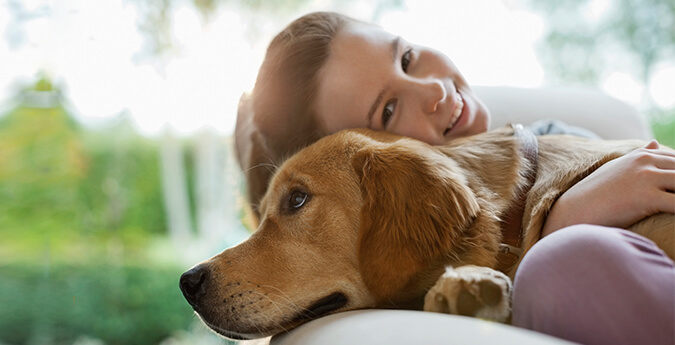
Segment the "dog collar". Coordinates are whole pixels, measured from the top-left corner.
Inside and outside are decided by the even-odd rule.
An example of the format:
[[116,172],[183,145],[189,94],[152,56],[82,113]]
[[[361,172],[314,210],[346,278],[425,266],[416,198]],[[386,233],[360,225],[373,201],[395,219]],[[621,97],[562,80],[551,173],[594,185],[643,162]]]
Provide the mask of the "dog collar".
[[515,200],[505,214],[502,224],[502,240],[499,246],[498,261],[497,269],[506,273],[519,261],[523,253],[522,244],[522,237],[523,231],[522,222],[527,196],[536,179],[537,169],[538,143],[537,139],[533,132],[524,128],[521,124],[510,124],[514,131],[514,135],[520,144],[519,151],[525,160],[525,166],[527,170],[524,175],[527,179],[525,185],[518,191]]

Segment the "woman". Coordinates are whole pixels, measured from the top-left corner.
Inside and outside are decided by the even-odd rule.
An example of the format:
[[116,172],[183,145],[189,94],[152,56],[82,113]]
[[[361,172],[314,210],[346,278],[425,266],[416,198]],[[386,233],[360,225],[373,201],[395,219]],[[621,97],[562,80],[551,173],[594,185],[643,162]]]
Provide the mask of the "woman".
[[[237,155],[247,178],[250,201],[254,209],[267,188],[267,182],[275,167],[291,154],[324,136],[346,128],[365,127],[402,134],[433,144],[442,144],[449,140],[486,131],[490,121],[490,112],[473,93],[456,66],[442,52],[410,43],[375,26],[333,13],[314,13],[298,18],[272,40],[259,73],[254,90],[240,101],[236,133]],[[532,248],[524,258],[515,278],[513,324],[582,343],[632,344],[641,342],[673,344],[675,335],[675,268],[672,261],[650,241],[622,229],[646,216],[659,212],[675,212],[675,156],[659,149],[658,143],[652,142],[644,148],[606,164],[567,192],[554,204],[543,230],[544,239]]]

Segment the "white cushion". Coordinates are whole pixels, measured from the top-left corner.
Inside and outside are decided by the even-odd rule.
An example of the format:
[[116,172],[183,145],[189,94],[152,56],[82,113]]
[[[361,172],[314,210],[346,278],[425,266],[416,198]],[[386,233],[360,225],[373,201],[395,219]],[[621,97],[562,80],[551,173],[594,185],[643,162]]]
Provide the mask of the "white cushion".
[[596,89],[582,88],[537,88],[529,89],[523,88],[474,86],[472,89],[491,111],[491,129],[501,127],[509,123],[521,123],[525,125],[544,119],[553,119],[560,120],[570,125],[584,128],[592,131],[605,139],[641,139],[648,140],[653,138],[653,134],[646,118],[633,107],[609,96]]
[[495,344],[506,345],[568,345],[572,343],[538,333],[502,324],[469,317],[408,310],[362,310],[334,314],[307,323],[290,332],[273,337],[269,345],[368,345],[385,344],[389,345],[434,344],[473,345]]

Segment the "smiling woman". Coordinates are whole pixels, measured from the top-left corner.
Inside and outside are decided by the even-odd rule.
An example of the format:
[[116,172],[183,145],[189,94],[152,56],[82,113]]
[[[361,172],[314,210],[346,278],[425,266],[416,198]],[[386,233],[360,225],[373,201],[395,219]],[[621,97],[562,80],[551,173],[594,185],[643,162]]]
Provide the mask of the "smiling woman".
[[416,138],[431,144],[442,144],[451,139],[487,131],[489,119],[488,110],[474,95],[466,80],[448,57],[437,50],[413,44],[374,25],[355,23],[339,31],[333,42],[330,56],[319,74],[316,107],[319,118],[329,133],[348,128],[367,128],[389,131]]
[[[486,131],[490,114],[448,57],[438,51],[408,42],[377,27],[331,12],[309,13],[288,25],[270,44],[253,91],[241,99],[236,134],[238,158],[247,177],[251,205],[261,216],[261,227],[283,227],[280,220],[270,216],[276,209],[278,195],[286,195],[279,184],[288,173],[285,168],[307,155],[307,150],[284,161],[299,149],[314,142],[320,137],[348,128],[363,127],[403,135],[435,145]],[[556,196],[550,210],[530,238],[536,240],[545,236],[533,249],[551,242],[563,245],[575,232],[567,229],[576,224],[595,224],[581,228],[580,237],[592,237],[599,225],[616,232],[658,212],[673,213],[672,192],[675,180],[662,180],[663,175],[673,177],[673,154],[653,142],[606,165],[583,178],[582,182]],[[579,308],[571,305],[557,317],[548,316],[547,304],[527,303],[533,298],[536,284],[550,279],[540,267],[544,261],[538,256],[525,254],[522,259],[524,270],[515,280],[514,305],[514,325],[544,332],[584,343],[597,340],[596,333],[585,331],[585,322],[573,326],[574,334],[567,331]],[[394,257],[385,257],[383,247],[370,248],[359,243],[359,259],[377,257],[378,269],[362,275],[369,291],[379,291],[373,287],[385,286],[378,298],[386,299],[386,293],[407,283],[414,284],[428,275],[406,276],[409,266],[397,264]],[[559,119],[572,119],[574,114],[592,117],[598,115],[582,97],[567,100],[562,93],[556,95],[553,102],[541,103],[538,93],[529,98],[521,91],[517,108],[540,119],[551,116],[561,103],[583,104],[578,110],[566,105]],[[586,262],[594,262],[609,249],[620,248],[621,254],[611,254],[618,266],[639,262],[635,252],[627,252],[621,237],[607,237],[602,240],[607,247],[595,253],[580,253]],[[406,234],[416,231],[396,220],[398,214],[383,216],[388,207],[363,210],[368,215],[360,225],[377,223],[373,231],[393,232],[381,229],[396,228]],[[591,133],[551,120],[532,124],[529,128],[541,137],[551,134],[570,134],[598,138]],[[433,248],[443,241],[424,242],[419,237],[395,246],[396,257],[419,246],[425,246],[424,253],[433,256]],[[635,294],[629,289],[617,289],[616,301],[593,295],[598,311],[613,306]],[[420,188],[420,179],[400,185],[416,185],[430,200],[444,200],[433,194],[448,189],[441,183],[432,183]],[[587,289],[561,290],[547,288],[554,300],[567,300],[566,296],[586,296]],[[643,281],[645,273],[659,270],[658,264],[649,265],[622,279],[621,286],[632,286],[624,280]],[[675,280],[671,259],[664,258],[664,262],[670,262],[666,273],[655,283],[668,290]],[[595,324],[604,329],[622,328],[621,321],[597,315]],[[560,260],[561,281],[575,281],[574,267],[565,267],[565,260]],[[662,336],[672,329],[671,314],[655,327]],[[414,199],[405,194],[394,197],[409,213]],[[390,176],[377,178],[380,191],[395,183]],[[409,175],[421,164],[413,164],[406,169],[398,169],[388,164],[389,170]],[[639,293],[652,303],[662,298],[661,294]],[[549,320],[551,327],[543,328],[529,320]],[[593,282],[601,291],[603,284],[618,285],[616,280]],[[465,201],[445,200],[442,205],[468,205]],[[372,170],[352,162],[351,168],[356,172]],[[269,183],[273,171],[285,161],[281,171]],[[454,147],[458,151],[480,156],[467,148]],[[651,178],[642,179],[640,171],[650,171]],[[334,151],[354,152],[356,145]],[[632,160],[633,156],[643,154],[646,160]],[[480,154],[491,158],[495,149]],[[672,309],[664,306],[660,311],[667,315]],[[616,199],[615,195],[624,193],[631,197]],[[273,186],[258,205],[269,184]],[[387,282],[377,285],[373,276]],[[391,242],[377,244],[391,249]],[[601,334],[601,340],[617,335]],[[577,246],[565,246],[566,250],[574,251]],[[335,218],[319,227],[336,223]],[[635,313],[642,314],[644,309],[634,308]],[[291,196],[281,196],[282,203]],[[351,306],[369,307],[366,303]],[[311,157],[313,164],[321,159]],[[648,185],[637,188],[641,181]],[[441,165],[436,159],[433,168]],[[664,336],[664,345],[671,339]],[[618,338],[629,339],[625,333]],[[336,208],[334,203],[325,210]],[[546,236],[553,232],[563,234]]]
[[248,189],[250,200],[256,211],[272,170],[262,167],[268,164],[276,165],[295,151],[325,135],[342,129],[365,127],[407,135],[435,144],[441,144],[453,138],[484,132],[489,125],[489,112],[473,93],[467,82],[450,59],[439,51],[410,43],[375,26],[335,13],[318,12],[303,17],[293,23],[270,43],[267,56],[260,69],[255,87],[251,94],[243,97],[240,104],[236,136],[239,159],[249,180]]

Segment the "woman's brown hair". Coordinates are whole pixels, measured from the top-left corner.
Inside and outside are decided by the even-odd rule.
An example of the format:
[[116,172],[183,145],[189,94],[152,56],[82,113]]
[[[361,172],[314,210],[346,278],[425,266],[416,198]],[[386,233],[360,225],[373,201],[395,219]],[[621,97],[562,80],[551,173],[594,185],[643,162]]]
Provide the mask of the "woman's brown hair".
[[317,85],[317,75],[329,56],[331,42],[339,30],[354,20],[341,14],[329,12],[316,12],[302,16],[291,23],[271,41],[262,64],[253,90],[240,98],[235,135],[235,144],[238,160],[246,178],[249,201],[256,216],[260,216],[258,205],[265,193],[270,179],[277,167],[281,165],[286,158],[328,134],[317,119],[314,107],[314,102]]

